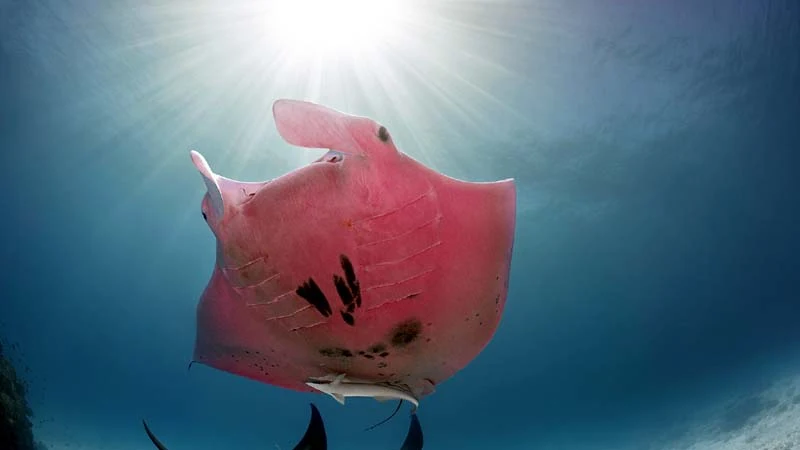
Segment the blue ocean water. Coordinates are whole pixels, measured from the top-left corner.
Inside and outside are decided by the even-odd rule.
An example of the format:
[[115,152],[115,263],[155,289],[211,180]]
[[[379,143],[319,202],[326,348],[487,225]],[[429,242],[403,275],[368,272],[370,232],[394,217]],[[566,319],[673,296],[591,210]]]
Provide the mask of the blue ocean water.
[[171,449],[290,449],[306,427],[309,402],[315,402],[325,417],[331,449],[398,449],[409,423],[406,413],[368,434],[362,428],[389,414],[394,406],[356,398],[343,407],[327,397],[290,392],[198,365],[187,371],[195,336],[195,306],[215,263],[214,239],[199,213],[204,187],[187,154],[199,149],[221,175],[252,182],[277,176],[315,160],[322,152],[292,148],[277,137],[269,108],[276,98],[307,99],[382,122],[404,152],[447,175],[476,182],[515,177],[519,201],[510,290],[504,317],[492,342],[470,365],[423,400],[419,413],[428,449],[504,449],[800,448],[800,411],[791,386],[800,387],[800,178],[800,5],[792,0],[460,1],[407,2],[416,8],[399,37],[371,53],[305,60],[268,39],[260,3],[250,0],[100,1],[0,0],[0,212],[0,339],[19,344],[15,357],[27,368],[36,437],[51,449],[151,449],[140,423],[144,417]]

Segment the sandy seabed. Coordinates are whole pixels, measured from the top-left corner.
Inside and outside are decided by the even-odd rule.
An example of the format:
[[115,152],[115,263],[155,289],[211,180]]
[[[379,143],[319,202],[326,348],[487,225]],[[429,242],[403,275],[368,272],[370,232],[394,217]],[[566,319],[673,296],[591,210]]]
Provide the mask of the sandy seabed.
[[710,408],[688,426],[680,438],[658,448],[665,450],[800,450],[800,375],[778,380],[759,390],[754,390],[725,401]]

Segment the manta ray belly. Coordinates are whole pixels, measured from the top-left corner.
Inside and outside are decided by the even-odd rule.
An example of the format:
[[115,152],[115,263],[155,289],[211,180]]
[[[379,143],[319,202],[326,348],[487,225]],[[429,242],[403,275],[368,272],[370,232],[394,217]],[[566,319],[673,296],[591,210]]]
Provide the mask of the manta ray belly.
[[[307,380],[341,372],[349,377],[396,386],[420,398],[472,361],[490,340],[500,320],[507,293],[514,231],[515,195],[513,182],[470,183],[448,178],[397,152],[383,160],[346,156],[342,162],[312,164],[264,184],[260,189],[233,193],[224,191],[231,182],[219,183],[224,206],[222,219],[212,225],[218,244],[217,266],[198,306],[195,360],[216,368],[289,389],[308,391]],[[354,142],[364,146],[369,137],[360,135]],[[348,121],[337,119],[337,127]]]

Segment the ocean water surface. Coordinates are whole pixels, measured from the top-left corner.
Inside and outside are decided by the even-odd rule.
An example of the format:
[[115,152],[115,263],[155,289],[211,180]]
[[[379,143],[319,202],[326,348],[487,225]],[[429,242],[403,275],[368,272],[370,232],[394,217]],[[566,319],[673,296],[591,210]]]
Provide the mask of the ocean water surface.
[[189,158],[189,149],[200,150],[222,176],[251,181],[270,179],[310,163],[324,152],[291,147],[278,137],[270,109],[277,98],[309,100],[383,123],[401,150],[445,175],[475,182],[514,178],[517,184],[517,222],[509,293],[503,318],[492,341],[473,362],[423,400],[419,413],[427,449],[800,449],[800,45],[800,4],[794,0],[623,1],[551,0],[408,0],[388,9],[377,0],[340,15],[351,0],[304,4],[298,12],[275,0],[110,0],[0,0],[0,265],[0,338],[28,381],[34,437],[51,450],[152,449],[140,423],[144,417],[170,449],[290,449],[306,429],[310,401],[322,410],[331,449],[362,450],[399,448],[408,427],[407,409],[373,432],[362,429],[392,412],[394,405],[353,398],[343,407],[329,397],[283,390],[197,364],[187,371],[195,339],[195,309],[215,262],[215,239],[199,213],[205,188]]

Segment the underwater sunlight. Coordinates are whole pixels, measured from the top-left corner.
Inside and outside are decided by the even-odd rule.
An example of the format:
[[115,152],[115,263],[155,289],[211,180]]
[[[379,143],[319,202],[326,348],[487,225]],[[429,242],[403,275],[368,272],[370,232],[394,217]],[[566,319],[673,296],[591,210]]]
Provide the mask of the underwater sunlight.
[[4,176],[0,224],[0,450],[262,450],[266,449],[415,450],[777,450],[800,449],[800,232],[800,151],[800,3],[796,0],[150,0],[0,0],[0,168]]
[[394,38],[403,31],[403,22],[407,13],[407,7],[416,3],[397,0],[283,0],[272,3],[267,10],[265,24],[271,35],[270,41],[275,43],[293,58],[307,58],[334,59],[344,56],[348,56],[369,59],[365,53],[379,51],[385,45],[391,45]]

